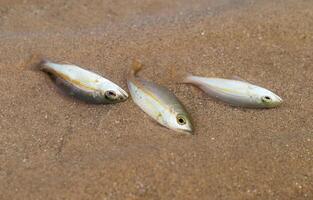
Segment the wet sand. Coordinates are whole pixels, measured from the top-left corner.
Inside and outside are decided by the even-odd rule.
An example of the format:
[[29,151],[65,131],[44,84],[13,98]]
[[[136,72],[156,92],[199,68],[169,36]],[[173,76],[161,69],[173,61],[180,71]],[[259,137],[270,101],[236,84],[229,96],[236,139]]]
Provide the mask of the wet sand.
[[[313,2],[306,0],[263,1],[249,0],[139,0],[49,1],[17,1],[1,0],[0,5],[0,160],[0,200],[25,199],[108,199],[296,199],[313,199],[313,45]],[[104,75],[126,89],[126,74],[134,58],[141,60],[145,66],[140,76],[167,86],[178,96],[191,114],[196,129],[194,137],[182,136],[157,124],[146,115],[130,100],[124,103],[113,105],[89,105],[61,95],[45,73],[32,70],[28,61],[33,54],[40,54],[51,59],[69,61]],[[235,75],[277,92],[286,101],[280,108],[267,110],[234,108],[211,99],[193,86],[176,84],[173,72],[184,71],[203,76],[231,77]]]

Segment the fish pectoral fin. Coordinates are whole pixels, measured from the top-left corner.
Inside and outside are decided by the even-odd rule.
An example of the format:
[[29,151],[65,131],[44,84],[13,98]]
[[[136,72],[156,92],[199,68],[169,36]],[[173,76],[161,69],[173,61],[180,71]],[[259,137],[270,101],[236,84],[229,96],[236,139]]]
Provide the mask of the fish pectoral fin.
[[61,61],[60,64],[69,65],[75,65],[75,64],[68,61]]

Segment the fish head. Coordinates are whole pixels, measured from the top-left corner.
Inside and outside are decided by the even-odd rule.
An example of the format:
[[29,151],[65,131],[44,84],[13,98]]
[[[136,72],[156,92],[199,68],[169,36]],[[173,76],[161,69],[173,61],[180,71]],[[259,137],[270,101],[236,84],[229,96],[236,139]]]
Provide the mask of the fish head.
[[128,96],[127,92],[123,90],[123,89],[116,85],[112,85],[112,86],[106,89],[104,93],[104,95],[105,99],[111,103],[115,103],[122,102],[127,100]]
[[192,134],[193,130],[193,127],[190,118],[188,114],[184,112],[174,112],[176,113],[172,113],[169,119],[168,125],[169,127],[170,128],[176,131],[181,132],[187,134]]
[[258,95],[258,102],[263,106],[261,107],[271,108],[279,106],[283,102],[282,98],[277,95],[269,90],[263,89]]

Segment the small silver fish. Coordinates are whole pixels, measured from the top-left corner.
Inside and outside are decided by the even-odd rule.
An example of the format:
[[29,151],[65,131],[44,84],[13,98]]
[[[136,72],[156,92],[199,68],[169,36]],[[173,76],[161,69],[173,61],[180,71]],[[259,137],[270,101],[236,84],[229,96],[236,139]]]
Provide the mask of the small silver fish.
[[155,83],[144,80],[136,77],[136,74],[142,67],[141,63],[133,63],[133,69],[128,78],[127,82],[130,93],[133,100],[141,109],[160,124],[173,130],[184,133],[188,134],[192,134],[193,130],[190,118],[183,106],[179,101],[175,95],[166,88]]
[[229,104],[233,106],[247,107],[254,108],[271,108],[279,106],[283,101],[279,96],[268,90],[259,86],[254,85],[245,81],[224,79],[220,78],[210,78],[195,76],[188,74],[183,81],[183,83],[190,83],[195,85],[200,88],[210,96],[220,100]]
[[49,74],[56,83],[60,87],[71,96],[73,96],[81,100],[85,101],[89,103],[100,104],[107,104],[116,103],[124,101],[128,98],[128,94],[124,90],[114,83],[107,79],[95,73],[81,68],[75,65],[71,64],[61,64],[50,62],[52,61],[44,60],[39,64],[39,68],[43,71]]

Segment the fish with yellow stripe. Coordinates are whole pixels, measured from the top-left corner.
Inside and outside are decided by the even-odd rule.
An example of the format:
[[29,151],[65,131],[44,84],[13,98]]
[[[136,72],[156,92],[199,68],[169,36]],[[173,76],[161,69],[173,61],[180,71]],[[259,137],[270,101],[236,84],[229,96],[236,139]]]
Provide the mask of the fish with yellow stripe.
[[189,115],[183,106],[175,95],[165,87],[149,81],[144,80],[136,76],[137,72],[141,70],[142,65],[139,61],[134,61],[132,70],[129,74],[127,82],[130,94],[134,102],[147,114],[155,120],[160,124],[170,129],[187,134],[192,134],[193,128]]
[[81,100],[85,101],[89,103],[100,104],[109,104],[116,103],[124,101],[128,98],[128,94],[120,87],[111,81],[95,73],[72,64],[66,63],[62,64],[53,62],[48,60],[42,60],[39,65],[40,70],[48,73],[58,86],[62,88],[66,93]]
[[283,101],[281,97],[269,90],[259,86],[253,84],[243,80],[237,80],[218,78],[214,78],[195,76],[187,74],[182,82],[192,84],[198,87],[210,96],[214,98],[218,99],[233,106],[236,106],[252,108],[271,108],[279,106]]

